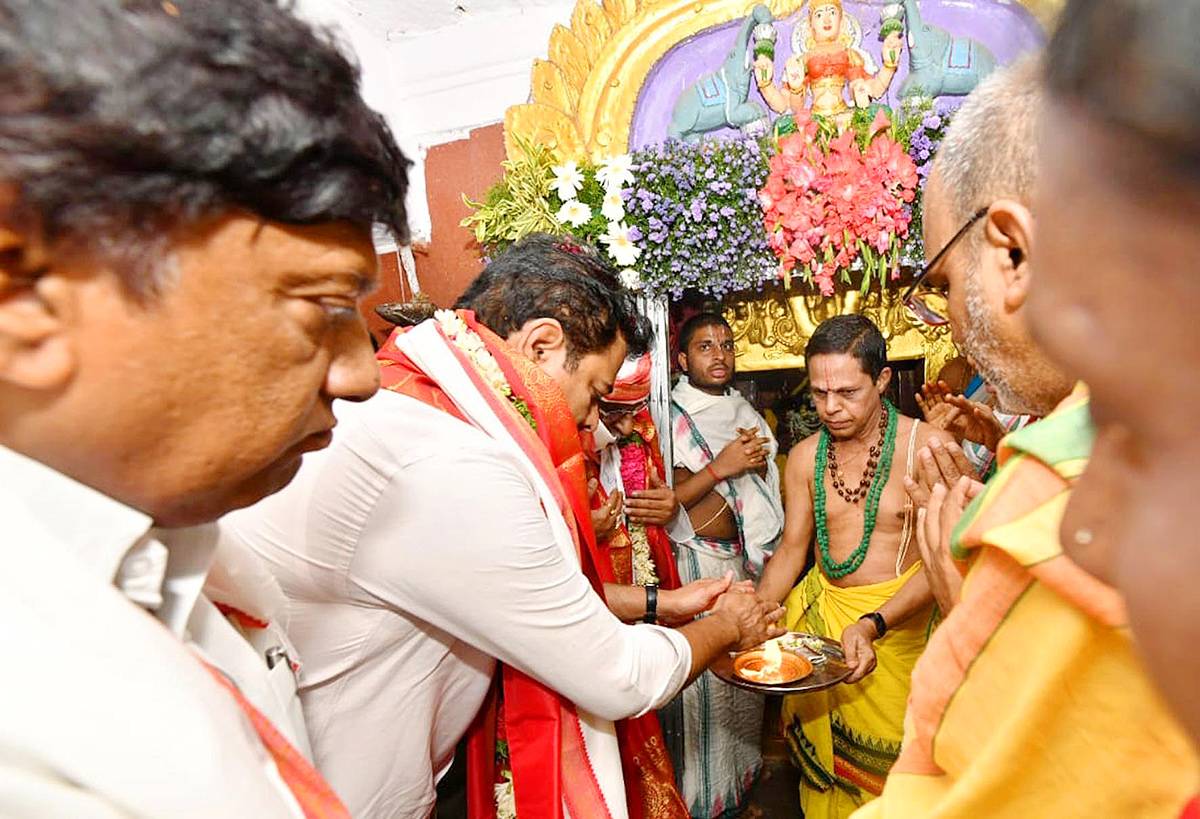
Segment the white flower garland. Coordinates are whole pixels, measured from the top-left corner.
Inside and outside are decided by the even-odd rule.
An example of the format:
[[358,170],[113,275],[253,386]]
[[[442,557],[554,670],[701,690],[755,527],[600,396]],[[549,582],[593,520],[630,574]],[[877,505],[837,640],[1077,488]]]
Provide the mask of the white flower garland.
[[517,815],[515,803],[515,796],[511,771],[505,771],[505,781],[494,785],[494,791],[497,819],[516,819]]
[[434,317],[438,322],[443,332],[475,365],[486,382],[499,394],[511,401],[513,397],[513,391],[498,363],[489,351],[481,338],[452,310],[441,309],[434,312]]
[[659,581],[651,554],[646,527],[642,524],[630,522],[628,528],[632,544],[632,580],[634,585],[639,586],[657,585]]

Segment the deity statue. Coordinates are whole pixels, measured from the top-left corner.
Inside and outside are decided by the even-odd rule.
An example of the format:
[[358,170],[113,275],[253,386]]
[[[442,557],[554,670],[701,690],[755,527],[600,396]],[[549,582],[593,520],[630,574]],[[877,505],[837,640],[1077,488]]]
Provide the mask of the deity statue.
[[[896,71],[903,44],[902,28],[898,25],[885,26],[882,51],[883,67],[876,71],[872,57],[861,47],[862,31],[857,18],[843,12],[841,0],[810,0],[807,13],[796,26],[792,38],[793,55],[785,61],[781,86],[774,85],[774,63],[769,49],[756,50],[755,79],[763,98],[773,111],[784,115],[776,122],[776,133],[782,134],[794,130],[794,115],[807,108],[814,114],[833,120],[841,129],[848,125],[853,115],[852,107],[864,108],[886,92]],[[844,96],[848,85],[851,96],[850,104]]]

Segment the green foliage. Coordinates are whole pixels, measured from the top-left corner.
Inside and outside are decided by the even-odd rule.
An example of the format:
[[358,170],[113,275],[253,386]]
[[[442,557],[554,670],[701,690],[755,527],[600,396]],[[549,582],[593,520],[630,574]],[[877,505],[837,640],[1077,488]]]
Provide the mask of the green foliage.
[[544,146],[534,144],[517,137],[516,141],[521,152],[520,157],[502,162],[505,172],[503,178],[486,193],[482,202],[476,202],[463,195],[464,204],[476,211],[461,222],[462,226],[472,228],[477,240],[490,254],[534,232],[562,233],[565,229],[555,216],[557,208],[552,205],[551,183],[554,179],[550,168],[557,163],[554,155]]
[[901,19],[893,17],[884,21],[881,25],[878,34],[878,40],[882,42],[885,39],[891,34],[895,32],[904,32],[904,25]]
[[922,121],[926,116],[934,111],[934,98],[922,94],[918,94],[904,98],[895,112],[893,127],[896,140],[906,146],[911,146],[913,133],[922,126]]

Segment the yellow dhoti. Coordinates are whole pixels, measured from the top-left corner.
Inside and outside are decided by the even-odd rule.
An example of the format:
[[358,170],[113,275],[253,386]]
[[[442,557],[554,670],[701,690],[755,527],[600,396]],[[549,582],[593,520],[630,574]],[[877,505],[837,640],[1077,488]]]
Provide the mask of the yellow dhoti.
[[[824,691],[786,697],[783,707],[784,728],[791,754],[801,773],[801,802],[806,819],[841,819],[882,792],[887,772],[899,754],[911,671],[924,649],[931,627],[932,605],[896,627],[874,643],[878,666],[864,679],[853,685],[838,685]],[[922,568],[919,561],[898,577],[881,583],[845,588],[834,586],[814,567],[788,595],[786,625],[791,630],[808,632],[840,640],[843,630],[868,612],[876,611]]]

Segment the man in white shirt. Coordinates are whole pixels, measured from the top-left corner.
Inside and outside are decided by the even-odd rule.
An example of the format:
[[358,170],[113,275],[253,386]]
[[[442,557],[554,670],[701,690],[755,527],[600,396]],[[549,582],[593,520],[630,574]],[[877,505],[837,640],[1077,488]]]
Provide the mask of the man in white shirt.
[[364,399],[377,388],[378,374],[356,308],[359,294],[376,279],[370,224],[377,220],[403,230],[404,161],[381,120],[362,103],[351,64],[288,13],[259,0],[207,0],[203,3],[46,0],[0,0],[0,413],[0,815],[7,817],[287,817],[348,815],[311,766],[293,678],[295,656],[281,632],[285,600],[255,556],[220,543],[213,519],[283,487],[298,470],[302,455],[329,443],[333,398]]
[[[497,810],[533,817],[562,816],[563,806],[576,819],[626,816],[631,776],[617,745],[628,735],[620,720],[659,708],[722,651],[773,637],[777,609],[744,592],[725,593],[708,616],[675,629],[621,623],[598,593],[597,556],[586,492],[578,428],[596,426],[599,399],[609,393],[628,348],[636,355],[647,347],[649,329],[609,265],[587,248],[540,236],[528,238],[494,260],[451,311],[392,337],[380,352],[385,389],[367,403],[337,406],[340,424],[331,448],[307,463],[289,489],[225,521],[269,561],[292,603],[291,634],[306,662],[300,686],[317,765],[359,817],[427,817],[434,805],[434,785],[489,693],[500,662],[504,720],[487,710],[472,732],[472,799],[496,800]],[[620,615],[655,621],[654,598],[639,588],[640,608]],[[498,744],[486,734],[507,731],[508,758],[489,770]]]

